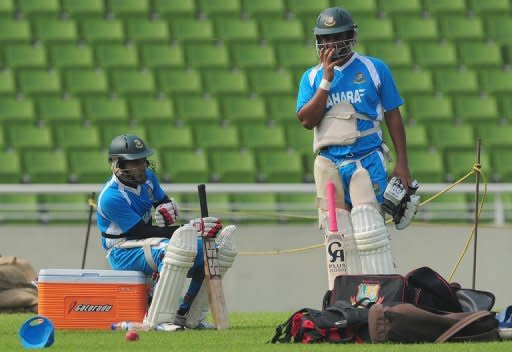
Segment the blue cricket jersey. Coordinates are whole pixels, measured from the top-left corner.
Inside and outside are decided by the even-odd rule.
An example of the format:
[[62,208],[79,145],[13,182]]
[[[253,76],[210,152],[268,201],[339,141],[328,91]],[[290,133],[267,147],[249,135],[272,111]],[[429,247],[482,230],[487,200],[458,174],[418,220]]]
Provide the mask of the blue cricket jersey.
[[[105,185],[98,198],[97,213],[97,223],[99,230],[103,233],[114,235],[119,235],[126,232],[142,220],[147,223],[151,218],[151,212],[153,204],[159,202],[165,197],[165,193],[162,189],[156,175],[148,168],[146,171],[147,179],[145,183],[135,188],[130,187],[120,182],[118,178],[114,175]],[[102,244],[105,249],[109,249],[120,240],[112,239],[102,238]]]
[[[360,55],[354,52],[350,59],[344,65],[334,67],[334,76],[329,93],[325,111],[329,110],[332,106],[342,101],[352,104],[356,112],[363,114],[375,120],[382,121],[383,113],[399,107],[403,102],[394,81],[389,67],[382,60],[372,57]],[[329,146],[326,152],[337,157],[342,157],[350,153],[360,155],[380,147],[382,143],[382,135],[379,131],[367,136],[358,138],[354,144],[342,146]],[[319,86],[323,76],[323,68],[321,64],[310,68],[303,74],[299,88],[297,103],[297,112],[311,100]],[[374,122],[365,120],[358,120],[358,130],[363,131],[374,127]]]

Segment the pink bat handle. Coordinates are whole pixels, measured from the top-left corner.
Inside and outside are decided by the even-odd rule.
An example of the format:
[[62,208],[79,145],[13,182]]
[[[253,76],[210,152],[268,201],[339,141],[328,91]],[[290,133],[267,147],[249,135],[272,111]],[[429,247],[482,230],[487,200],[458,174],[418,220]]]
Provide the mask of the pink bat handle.
[[329,225],[329,231],[332,232],[338,232],[338,228],[336,218],[336,214],[335,187],[334,183],[332,181],[328,181],[330,182],[327,182],[327,197],[328,203]]

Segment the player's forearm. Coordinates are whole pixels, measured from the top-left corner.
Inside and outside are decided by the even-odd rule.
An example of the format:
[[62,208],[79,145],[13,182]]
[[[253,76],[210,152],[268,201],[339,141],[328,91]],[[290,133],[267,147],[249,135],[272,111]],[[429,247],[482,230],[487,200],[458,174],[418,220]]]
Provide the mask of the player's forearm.
[[328,96],[328,91],[323,89],[318,89],[313,98],[306,104],[302,108],[297,114],[297,117],[301,123],[304,128],[311,129],[320,123],[324,115]]
[[407,168],[408,164],[407,149],[405,128],[404,127],[399,109],[398,108],[391,111],[386,112],[385,115],[386,122],[396,153],[397,161],[397,165],[401,165]]
[[162,227],[155,226],[147,224],[141,221],[134,226],[124,234],[126,237],[130,237],[132,239],[141,239],[155,237],[160,237],[171,238],[172,234],[182,225],[177,225]]

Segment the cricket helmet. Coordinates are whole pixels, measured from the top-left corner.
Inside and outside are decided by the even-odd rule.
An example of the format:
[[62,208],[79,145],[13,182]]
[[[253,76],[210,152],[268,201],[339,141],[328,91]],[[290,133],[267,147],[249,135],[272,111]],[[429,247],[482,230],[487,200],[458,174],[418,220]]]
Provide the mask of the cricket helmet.
[[[110,145],[108,153],[108,160],[114,173],[122,182],[132,186],[145,183],[146,179],[146,169],[149,165],[147,158],[154,154],[153,150],[148,147],[142,139],[137,136],[125,134],[114,138]],[[136,167],[126,168],[126,161],[137,161],[142,161]]]
[[[352,17],[347,10],[337,7],[331,7],[323,10],[318,17],[313,31],[316,38],[316,44],[317,54],[319,55],[322,48],[335,47],[336,49],[333,59],[340,59],[345,57],[352,52],[352,48],[356,43],[356,36],[357,26],[354,22]],[[333,40],[332,35],[337,35],[340,37]],[[328,40],[326,40],[326,36],[330,36]]]

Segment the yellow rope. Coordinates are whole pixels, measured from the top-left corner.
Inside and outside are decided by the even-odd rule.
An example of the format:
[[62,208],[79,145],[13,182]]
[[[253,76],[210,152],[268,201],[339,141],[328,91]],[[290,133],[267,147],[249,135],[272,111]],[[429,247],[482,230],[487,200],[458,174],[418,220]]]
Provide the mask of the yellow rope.
[[[470,234],[466,240],[465,246],[460,254],[456,263],[449,277],[448,282],[451,282],[459,266],[465,255],[474,236],[476,229],[476,223],[475,223]],[[473,165],[473,169],[471,173],[479,172],[482,175],[484,183],[484,190],[477,213],[477,219],[479,219],[483,208],[484,203],[487,193],[487,177],[485,173],[482,169],[480,164],[476,163]]]

